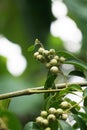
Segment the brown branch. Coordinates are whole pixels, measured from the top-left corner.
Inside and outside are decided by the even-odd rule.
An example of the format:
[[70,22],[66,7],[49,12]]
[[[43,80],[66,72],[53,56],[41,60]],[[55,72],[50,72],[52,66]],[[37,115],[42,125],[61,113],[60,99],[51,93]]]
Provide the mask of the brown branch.
[[[49,93],[61,91],[65,88],[66,88],[66,83],[62,83],[64,84],[56,84],[56,89],[54,89],[44,90],[44,89],[43,85],[42,87],[37,87],[29,89],[20,90],[20,91],[13,92],[2,94],[0,94],[0,100],[9,98],[21,96],[28,95],[36,94],[45,93]],[[74,85],[72,84],[77,84],[81,86],[82,87],[83,87],[87,86],[87,80],[86,82],[76,83],[67,83],[67,86]]]

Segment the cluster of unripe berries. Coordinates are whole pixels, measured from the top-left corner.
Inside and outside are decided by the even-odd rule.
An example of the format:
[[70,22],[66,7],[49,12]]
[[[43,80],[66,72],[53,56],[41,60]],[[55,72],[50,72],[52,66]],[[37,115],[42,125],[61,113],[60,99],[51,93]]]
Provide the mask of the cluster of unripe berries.
[[60,71],[59,70],[58,68],[60,63],[65,61],[65,58],[64,57],[60,57],[57,55],[56,54],[55,50],[54,49],[46,50],[44,48],[40,47],[37,52],[34,53],[34,58],[35,58],[41,62],[41,63],[45,63],[45,66],[49,69],[50,69],[51,72],[55,74],[56,74]]
[[44,127],[44,130],[51,130],[50,126],[49,128],[50,123],[59,119],[66,120],[68,117],[68,113],[65,111],[70,108],[71,105],[69,105],[71,104],[66,101],[63,101],[62,103],[61,101],[60,108],[56,109],[53,107],[49,108],[49,110],[47,111],[41,111],[40,116],[39,115],[36,119],[36,123],[40,124],[39,125]]

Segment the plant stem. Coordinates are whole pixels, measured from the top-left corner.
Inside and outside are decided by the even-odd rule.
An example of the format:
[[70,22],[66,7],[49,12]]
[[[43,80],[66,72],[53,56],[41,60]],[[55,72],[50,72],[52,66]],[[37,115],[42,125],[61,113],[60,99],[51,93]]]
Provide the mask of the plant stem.
[[[7,93],[3,94],[0,94],[0,100],[14,97],[22,96],[27,95],[38,94],[43,93],[47,93],[58,92],[64,90],[65,87],[66,89],[66,83],[62,83],[64,84],[56,84],[56,89],[54,89],[44,90],[44,89],[43,85],[42,87],[38,87],[27,89],[22,90],[14,92]],[[77,84],[81,86],[82,87],[83,87],[87,86],[87,80],[86,82],[74,83],[67,83],[68,88],[70,85]]]

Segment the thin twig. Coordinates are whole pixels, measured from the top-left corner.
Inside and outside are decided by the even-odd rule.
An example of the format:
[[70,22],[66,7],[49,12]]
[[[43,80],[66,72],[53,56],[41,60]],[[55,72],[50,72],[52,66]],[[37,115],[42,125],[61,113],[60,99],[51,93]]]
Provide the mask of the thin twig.
[[[27,89],[22,90],[14,92],[7,93],[3,94],[0,94],[0,100],[9,98],[21,96],[28,95],[36,94],[45,93],[49,93],[62,91],[65,87],[66,89],[66,83],[62,83],[64,84],[56,84],[56,89],[54,89],[44,90],[44,89],[43,85],[42,87],[38,87]],[[68,86],[75,84],[80,85],[82,87],[83,87],[87,86],[87,81],[83,82],[77,83],[67,83],[67,87]]]

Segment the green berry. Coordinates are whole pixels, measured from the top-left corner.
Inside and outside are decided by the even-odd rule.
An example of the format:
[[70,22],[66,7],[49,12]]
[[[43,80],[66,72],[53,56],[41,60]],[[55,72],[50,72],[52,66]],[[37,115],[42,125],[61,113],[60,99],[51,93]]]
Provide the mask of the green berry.
[[46,117],[48,115],[47,111],[41,111],[41,114],[39,114],[43,117]]
[[64,121],[65,120],[69,117],[68,116],[65,112],[64,115],[63,113],[61,117]]
[[53,66],[50,68],[50,72],[55,73],[53,74],[57,74],[59,71],[59,70],[57,66]]
[[53,114],[49,114],[47,118],[48,121],[55,121],[56,119],[55,115]]
[[60,115],[63,114],[63,109],[59,108],[56,110],[56,114]]
[[48,63],[46,63],[46,68],[50,68],[51,66],[50,62]]
[[47,126],[49,123],[50,122],[46,119],[44,119],[40,122],[44,125]]
[[39,53],[42,54],[43,54],[44,50],[44,48],[40,47],[38,50]]
[[43,119],[41,116],[38,116],[36,119],[36,123],[42,123]]
[[70,106],[70,105],[67,101],[63,101],[60,105],[61,105],[61,108],[69,108]]
[[54,56],[54,60],[55,58],[58,62],[59,59],[59,56],[55,55],[57,56]]
[[52,128],[48,127],[43,130],[52,130],[50,129]]
[[54,66],[52,65],[57,65],[57,60],[56,59],[52,59],[50,62],[51,65]]
[[44,50],[43,53],[46,57],[47,56],[49,55],[49,51],[48,50]]
[[61,57],[59,58],[61,62],[64,62],[65,60],[65,58],[63,57]]
[[56,113],[56,109],[52,107],[50,108],[49,108],[48,112],[51,114],[55,114]]
[[54,53],[55,55],[55,50],[54,49],[50,49],[49,52],[49,53],[53,55]]
[[34,54],[34,58],[38,58],[37,57],[39,54],[39,52],[35,52]]

